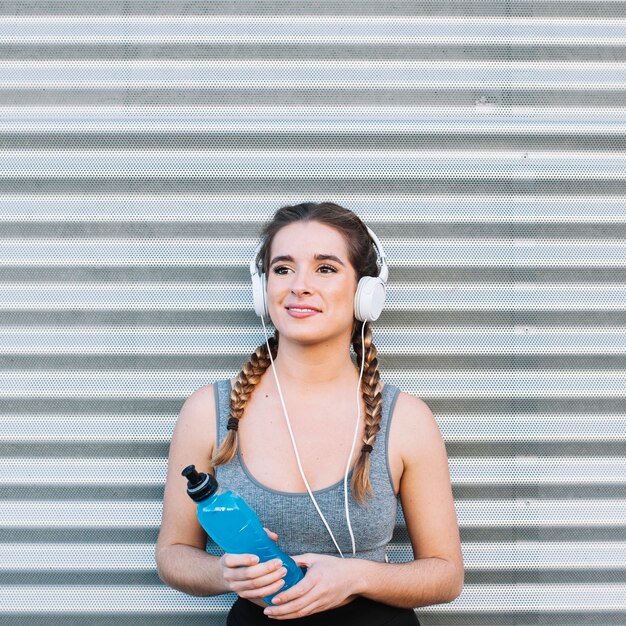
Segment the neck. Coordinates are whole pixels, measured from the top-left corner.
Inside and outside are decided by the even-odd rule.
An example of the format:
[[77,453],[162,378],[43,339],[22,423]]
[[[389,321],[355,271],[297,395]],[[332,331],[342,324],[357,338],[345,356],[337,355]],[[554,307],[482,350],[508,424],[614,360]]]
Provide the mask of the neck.
[[275,360],[276,371],[280,381],[300,388],[314,389],[330,385],[356,384],[358,377],[358,372],[355,368],[350,355],[350,341],[344,339],[340,342],[331,342],[309,346],[305,346],[289,343],[281,337],[277,356]]

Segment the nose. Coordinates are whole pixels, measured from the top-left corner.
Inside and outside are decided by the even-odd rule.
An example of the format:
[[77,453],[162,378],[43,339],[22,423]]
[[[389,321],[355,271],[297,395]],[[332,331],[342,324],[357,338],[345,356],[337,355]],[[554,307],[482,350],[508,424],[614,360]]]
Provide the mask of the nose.
[[297,272],[293,274],[293,280],[291,285],[290,290],[295,296],[309,295],[312,293],[311,288],[307,279],[305,272]]
[[291,287],[291,292],[298,297],[306,295],[310,295],[311,293],[308,289],[304,288]]

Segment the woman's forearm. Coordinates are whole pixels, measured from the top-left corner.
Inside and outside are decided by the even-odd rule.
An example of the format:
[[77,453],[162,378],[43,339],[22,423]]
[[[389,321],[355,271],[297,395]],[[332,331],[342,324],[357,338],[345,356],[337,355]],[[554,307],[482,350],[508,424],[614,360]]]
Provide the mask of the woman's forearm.
[[218,595],[229,591],[225,584],[221,574],[220,558],[195,547],[182,544],[173,544],[158,549],[156,556],[157,566],[157,572],[162,581],[171,587],[190,595],[199,596]]
[[394,606],[405,608],[413,608],[449,602],[459,596],[463,587],[463,569],[452,562],[438,558],[422,558],[410,562],[398,564],[363,561],[359,562],[360,575],[357,583],[356,592],[366,597]]

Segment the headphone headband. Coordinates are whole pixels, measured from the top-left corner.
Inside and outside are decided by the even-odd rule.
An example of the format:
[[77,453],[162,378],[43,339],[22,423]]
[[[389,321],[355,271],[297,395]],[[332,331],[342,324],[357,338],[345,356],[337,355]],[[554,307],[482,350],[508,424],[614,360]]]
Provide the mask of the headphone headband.
[[388,279],[388,267],[386,261],[386,257],[382,245],[380,241],[376,235],[370,228],[366,226],[367,230],[369,234],[372,239],[380,260],[381,266],[378,277],[386,284]]

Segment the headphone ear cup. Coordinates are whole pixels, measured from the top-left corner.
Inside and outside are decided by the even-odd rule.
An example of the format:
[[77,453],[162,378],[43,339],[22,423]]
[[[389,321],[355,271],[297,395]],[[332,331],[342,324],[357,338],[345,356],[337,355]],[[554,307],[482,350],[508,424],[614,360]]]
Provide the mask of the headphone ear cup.
[[360,279],[356,290],[354,305],[354,313],[356,318],[360,321],[375,321],[379,317],[384,305],[386,294],[386,288],[385,283],[381,278],[377,277],[365,276]]
[[255,313],[260,317],[268,317],[266,290],[266,278],[264,273],[256,273],[251,274],[253,297],[253,302]]

